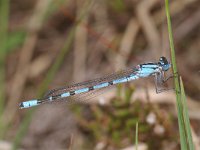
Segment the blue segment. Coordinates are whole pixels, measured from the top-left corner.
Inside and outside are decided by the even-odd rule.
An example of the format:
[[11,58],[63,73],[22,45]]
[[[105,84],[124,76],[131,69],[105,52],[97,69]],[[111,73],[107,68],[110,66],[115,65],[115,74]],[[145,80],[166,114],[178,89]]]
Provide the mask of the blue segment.
[[138,75],[133,75],[133,74],[129,77],[127,77],[127,80],[130,81],[135,80],[139,78]]
[[20,108],[27,108],[39,105],[38,102],[38,100],[32,100],[24,102],[23,101],[20,105]]
[[70,93],[68,92],[61,94],[61,97],[66,97],[70,96]]
[[115,84],[127,82],[127,78],[126,77],[124,78],[113,80],[113,84]]
[[81,89],[75,90],[75,94],[77,94],[87,92],[89,91],[89,88],[83,88]]
[[94,86],[94,89],[98,89],[101,88],[106,87],[110,84],[107,82],[100,84]]
[[[158,72],[158,69],[152,67],[147,68],[142,66],[141,70],[139,72],[138,76],[141,77],[147,77],[153,74]],[[158,66],[156,67],[158,68]]]

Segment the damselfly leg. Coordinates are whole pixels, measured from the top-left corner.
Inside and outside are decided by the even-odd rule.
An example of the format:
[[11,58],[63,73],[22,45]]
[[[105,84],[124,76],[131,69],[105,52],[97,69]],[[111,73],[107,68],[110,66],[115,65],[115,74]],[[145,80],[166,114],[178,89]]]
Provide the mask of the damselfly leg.
[[155,74],[154,81],[155,83],[156,93],[159,93],[171,90],[174,90],[174,88],[167,88],[166,85],[167,81],[170,79],[174,78],[175,75],[177,75],[177,73],[173,75],[171,75],[167,77],[165,77],[165,72],[161,71],[161,72]]

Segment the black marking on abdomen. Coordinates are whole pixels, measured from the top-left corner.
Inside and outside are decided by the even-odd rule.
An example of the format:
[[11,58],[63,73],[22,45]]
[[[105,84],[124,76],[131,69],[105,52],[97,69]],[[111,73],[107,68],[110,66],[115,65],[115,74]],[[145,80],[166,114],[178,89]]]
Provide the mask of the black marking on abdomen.
[[90,88],[89,86],[89,91],[94,90],[94,87],[92,85]]
[[113,81],[109,81],[108,84],[109,85],[113,85]]
[[132,76],[130,75],[129,75],[125,77],[128,83],[128,79]]
[[52,100],[53,100],[57,99],[61,97],[61,95],[54,95],[52,96]]
[[70,96],[75,95],[75,91],[70,91]]
[[37,104],[42,104],[42,102],[43,101],[39,100],[38,99]]

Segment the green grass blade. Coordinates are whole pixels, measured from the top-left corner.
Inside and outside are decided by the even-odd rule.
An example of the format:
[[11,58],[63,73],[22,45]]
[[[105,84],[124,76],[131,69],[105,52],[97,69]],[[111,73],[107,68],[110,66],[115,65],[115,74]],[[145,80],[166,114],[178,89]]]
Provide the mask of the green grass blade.
[[7,34],[8,30],[9,6],[9,0],[0,0],[0,116],[1,116],[3,111],[5,98],[5,62],[6,52]]
[[[66,55],[69,51],[71,45],[74,37],[74,34],[75,26],[70,32],[68,35],[67,41],[64,43],[66,43],[61,51],[54,64],[50,70],[47,74],[47,76],[40,86],[39,90],[38,91],[38,97],[41,97],[45,91],[46,91],[49,84],[52,80],[56,73],[63,61]],[[21,141],[24,136],[25,135],[31,120],[32,115],[35,109],[31,109],[26,115],[20,127],[20,128],[17,133],[13,143],[13,149],[17,149],[18,148]]]
[[181,92],[181,97],[183,109],[183,117],[186,130],[187,134],[187,143],[189,144],[189,148],[190,150],[194,150],[194,148],[192,136],[190,128],[190,122],[188,112],[186,100],[186,96],[185,94],[184,87],[181,76],[180,78],[180,82]]
[[134,149],[138,150],[138,122],[136,123],[136,127],[135,140],[135,146],[136,148]]
[[[66,42],[64,42],[65,44],[60,52],[58,57],[57,58],[54,64],[50,70],[47,74],[46,78],[45,79],[40,86],[38,92],[38,97],[41,97],[47,89],[49,84],[53,79],[57,71],[61,65],[66,55],[69,51],[73,42],[74,37],[75,33],[76,25],[77,27],[78,23],[75,23],[73,28],[72,28],[68,34]],[[33,108],[27,113],[17,133],[13,143],[13,149],[17,149],[19,147],[19,143],[20,145],[22,139],[26,133],[27,130],[31,120],[32,115],[35,109]],[[88,10],[87,8],[86,10]]]
[[178,115],[178,121],[180,138],[181,148],[183,150],[194,150],[194,147],[191,136],[191,131],[189,121],[189,116],[188,118],[186,103],[183,103],[183,98],[185,98],[185,94],[183,89],[183,85],[182,80],[180,85],[179,79],[177,73],[176,61],[175,54],[175,50],[174,46],[173,37],[172,31],[170,14],[169,9],[169,4],[168,0],[165,0],[165,5],[167,20],[169,37],[171,53],[172,68],[174,76],[174,83],[176,95],[176,100]]
[[7,40],[6,49],[8,54],[9,53],[10,53],[16,50],[16,48],[22,44],[23,44],[23,43],[25,39],[26,35],[25,31],[15,31],[10,33],[9,34]]
[[123,0],[117,0],[113,1],[107,1],[109,2],[109,6],[110,4],[112,9],[113,8],[116,12],[122,12],[126,10],[126,7]]

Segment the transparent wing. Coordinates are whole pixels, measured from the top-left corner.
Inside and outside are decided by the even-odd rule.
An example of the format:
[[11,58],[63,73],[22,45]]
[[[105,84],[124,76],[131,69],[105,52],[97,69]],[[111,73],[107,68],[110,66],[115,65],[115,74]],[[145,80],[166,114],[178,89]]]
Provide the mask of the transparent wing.
[[[74,84],[72,85],[66,86],[59,88],[48,91],[45,95],[44,98],[47,98],[51,96],[58,95],[65,92],[82,88],[89,87],[102,83],[111,81],[117,79],[133,74],[137,71],[139,70],[136,68],[132,68],[130,69],[125,70],[118,72],[114,73],[100,78],[98,78],[91,80],[79,83]],[[79,94],[77,95],[81,95],[83,94]],[[95,89],[94,91],[96,91]],[[74,96],[76,96],[75,94]]]
[[49,101],[48,99],[44,99],[42,100],[42,104],[47,103],[53,103],[51,104],[58,103],[62,103],[70,105],[73,104],[84,104],[89,103],[89,101],[100,95],[110,91],[112,89],[116,87],[113,85],[111,86],[109,86],[102,89],[99,89],[91,91],[84,93],[79,94],[68,97],[62,98],[57,98],[57,99],[53,101]]

